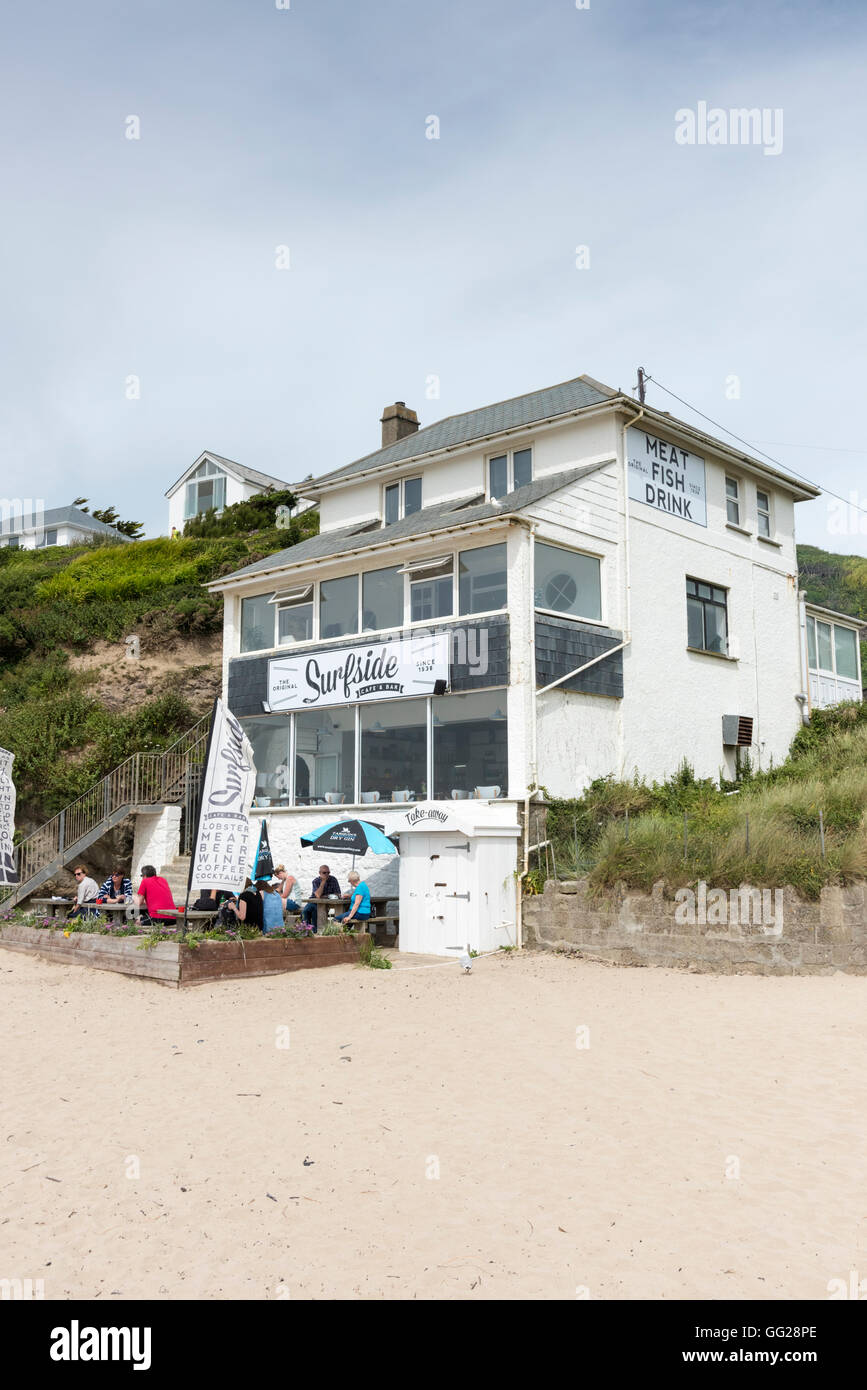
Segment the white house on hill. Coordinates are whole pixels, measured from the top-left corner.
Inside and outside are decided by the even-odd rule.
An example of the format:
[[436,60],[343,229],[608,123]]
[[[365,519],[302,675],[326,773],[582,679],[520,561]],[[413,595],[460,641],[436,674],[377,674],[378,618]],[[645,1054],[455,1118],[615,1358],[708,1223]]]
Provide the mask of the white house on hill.
[[185,522],[214,508],[219,513],[227,506],[248,500],[252,496],[271,491],[282,491],[294,486],[285,481],[246,466],[206,450],[165,493],[169,503],[169,535],[174,527],[182,533]]
[[126,542],[130,539],[111,526],[72,505],[64,507],[44,510],[34,507],[7,515],[4,511],[0,528],[0,546],[15,549],[38,549],[59,545],[79,545],[97,538],[110,537],[114,541]]

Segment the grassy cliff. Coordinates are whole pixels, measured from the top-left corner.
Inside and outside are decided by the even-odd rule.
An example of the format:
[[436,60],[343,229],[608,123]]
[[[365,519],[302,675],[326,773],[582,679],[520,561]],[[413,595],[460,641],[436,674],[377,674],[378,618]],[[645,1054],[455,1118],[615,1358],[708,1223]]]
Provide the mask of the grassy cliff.
[[[222,622],[222,600],[204,591],[203,584],[314,533],[319,521],[315,512],[300,517],[289,532],[270,526],[250,533],[148,540],[36,551],[0,549],[0,745],[13,751],[19,803],[18,825],[23,830],[49,817],[133,752],[159,750],[169,745],[204,713],[219,685],[219,638]],[[142,662],[125,661],[123,641],[129,633],[140,636]]]

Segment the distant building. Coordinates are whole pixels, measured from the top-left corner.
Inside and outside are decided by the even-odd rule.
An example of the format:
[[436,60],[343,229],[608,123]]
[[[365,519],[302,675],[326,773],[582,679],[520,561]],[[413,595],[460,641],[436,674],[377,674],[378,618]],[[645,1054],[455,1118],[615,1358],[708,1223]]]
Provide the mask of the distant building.
[[811,603],[806,603],[804,612],[810,706],[814,708],[823,708],[845,701],[862,700],[862,678],[860,658],[860,630],[863,625],[858,619]]
[[126,542],[130,539],[114,528],[72,505],[43,511],[38,508],[3,515],[0,527],[0,546],[15,549],[39,549],[60,545],[64,546],[79,545],[95,538],[109,537],[117,541]]
[[183,532],[185,522],[214,508],[219,515],[227,506],[248,500],[252,496],[272,491],[282,491],[292,487],[289,483],[206,450],[165,493],[169,503],[169,535],[175,527],[179,532]]

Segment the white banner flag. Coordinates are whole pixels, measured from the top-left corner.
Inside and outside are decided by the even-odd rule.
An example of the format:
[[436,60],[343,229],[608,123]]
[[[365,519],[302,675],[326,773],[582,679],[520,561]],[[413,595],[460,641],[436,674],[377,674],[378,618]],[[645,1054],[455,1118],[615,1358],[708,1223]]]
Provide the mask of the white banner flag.
[[13,846],[14,838],[14,821],[16,794],[12,774],[13,754],[7,750],[0,748],[0,884],[12,885],[19,883],[18,874],[15,866]]
[[209,741],[207,764],[203,775],[198,828],[192,859],[190,885],[200,889],[216,888],[237,892],[243,888],[250,861],[249,838],[249,814],[254,792],[256,776],[252,747],[238,720],[218,699],[215,704]]

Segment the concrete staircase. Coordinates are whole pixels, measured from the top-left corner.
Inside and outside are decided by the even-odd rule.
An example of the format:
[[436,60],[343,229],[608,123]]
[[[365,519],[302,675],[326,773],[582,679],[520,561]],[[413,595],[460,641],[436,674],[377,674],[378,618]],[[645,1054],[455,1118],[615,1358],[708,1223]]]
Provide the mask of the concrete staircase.
[[169,883],[174,901],[177,906],[183,906],[186,896],[191,859],[191,855],[176,855],[170,863],[162,866],[158,871]]

